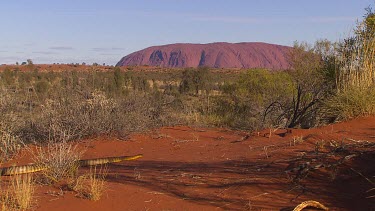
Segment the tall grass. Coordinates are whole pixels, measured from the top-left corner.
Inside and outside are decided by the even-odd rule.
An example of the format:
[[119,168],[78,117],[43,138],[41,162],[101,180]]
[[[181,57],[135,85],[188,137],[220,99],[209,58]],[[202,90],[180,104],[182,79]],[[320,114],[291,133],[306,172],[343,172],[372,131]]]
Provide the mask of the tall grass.
[[374,13],[369,8],[364,20],[358,23],[353,36],[346,39],[339,45],[339,47],[336,58],[337,67],[336,78],[337,87],[339,91],[344,91],[348,89],[355,88],[365,89],[374,85],[375,83],[375,30]]
[[342,41],[338,46],[336,56],[336,82],[337,92],[329,98],[326,99],[322,107],[322,111],[325,112],[325,115],[333,119],[350,119],[358,116],[375,115],[375,15],[371,8],[368,8],[365,17],[362,21],[358,22],[356,27],[352,36]]
[[17,205],[20,210],[24,210],[30,208],[33,202],[35,188],[33,180],[31,174],[27,174],[25,175],[16,175],[12,181],[12,190],[14,199]]

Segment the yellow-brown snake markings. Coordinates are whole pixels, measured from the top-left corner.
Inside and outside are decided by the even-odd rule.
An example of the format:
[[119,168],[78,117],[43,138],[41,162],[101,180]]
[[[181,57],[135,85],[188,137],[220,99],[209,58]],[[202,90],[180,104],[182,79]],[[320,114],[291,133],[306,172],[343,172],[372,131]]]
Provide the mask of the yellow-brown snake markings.
[[[30,165],[15,166],[0,168],[0,176],[8,176],[12,175],[21,174],[32,173],[41,171],[46,169],[47,168],[45,165],[37,164],[28,164]],[[134,160],[142,157],[144,155],[140,154],[137,154],[139,155],[131,156],[126,156],[110,157],[93,159],[79,160],[78,162],[79,166],[90,166],[99,165],[118,162]]]

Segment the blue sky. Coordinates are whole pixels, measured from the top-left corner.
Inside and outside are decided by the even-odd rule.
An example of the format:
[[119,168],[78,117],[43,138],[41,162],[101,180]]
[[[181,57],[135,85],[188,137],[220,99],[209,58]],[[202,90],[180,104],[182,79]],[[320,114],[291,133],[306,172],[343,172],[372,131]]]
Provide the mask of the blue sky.
[[326,38],[333,41],[346,37],[355,25],[357,19],[361,19],[365,12],[364,8],[370,5],[374,5],[374,0],[200,0],[0,0],[0,63],[13,64],[30,58],[36,63],[74,63],[78,62],[115,64],[122,57],[130,53],[150,46],[174,43],[246,42],[265,42],[291,46],[295,40],[313,43],[316,39]]

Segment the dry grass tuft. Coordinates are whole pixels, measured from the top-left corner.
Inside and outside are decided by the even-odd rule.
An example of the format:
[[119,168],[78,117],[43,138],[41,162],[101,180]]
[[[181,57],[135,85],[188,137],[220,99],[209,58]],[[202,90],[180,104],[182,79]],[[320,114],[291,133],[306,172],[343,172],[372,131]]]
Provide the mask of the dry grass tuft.
[[1,209],[2,211],[15,210],[25,210],[31,208],[33,202],[34,196],[35,186],[31,174],[27,174],[23,175],[17,175],[12,178],[9,185],[5,191],[3,184],[1,184],[2,189],[0,191],[0,197]]
[[293,136],[293,138],[290,142],[290,146],[295,146],[296,145],[304,142],[304,140],[302,136]]
[[356,88],[352,88],[338,93],[330,98],[326,99],[323,106],[322,111],[324,111],[326,115],[330,117],[334,117],[339,120],[346,120],[361,116],[375,115],[375,88],[360,89]]
[[97,170],[96,166],[91,168],[90,167],[90,172],[86,174],[80,176],[70,184],[70,187],[73,191],[77,192],[77,196],[95,201],[99,200],[103,194],[105,190],[105,179],[107,172],[107,168],[105,167],[101,167]]
[[30,208],[32,204],[33,200],[33,196],[35,188],[33,179],[32,178],[31,174],[26,174],[24,175],[16,175],[12,181],[12,190],[14,199],[19,209],[24,210]]
[[100,168],[98,175],[96,172],[96,168],[95,166],[93,172],[90,173],[89,180],[89,191],[88,198],[91,200],[96,201],[100,199],[105,189],[105,179],[106,173],[103,174],[103,170],[104,172],[107,170]]

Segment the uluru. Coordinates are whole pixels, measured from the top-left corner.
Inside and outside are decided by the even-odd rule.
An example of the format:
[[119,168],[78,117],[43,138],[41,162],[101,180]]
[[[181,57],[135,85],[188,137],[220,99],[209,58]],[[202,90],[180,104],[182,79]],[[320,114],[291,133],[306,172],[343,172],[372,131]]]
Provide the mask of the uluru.
[[173,68],[180,68],[205,66],[215,68],[264,68],[276,70],[289,68],[288,54],[292,47],[258,42],[229,43],[223,42],[216,42],[218,43],[200,44],[180,43],[149,47],[145,49],[132,53],[124,57],[118,62],[116,66],[142,66],[146,65],[151,66]]

